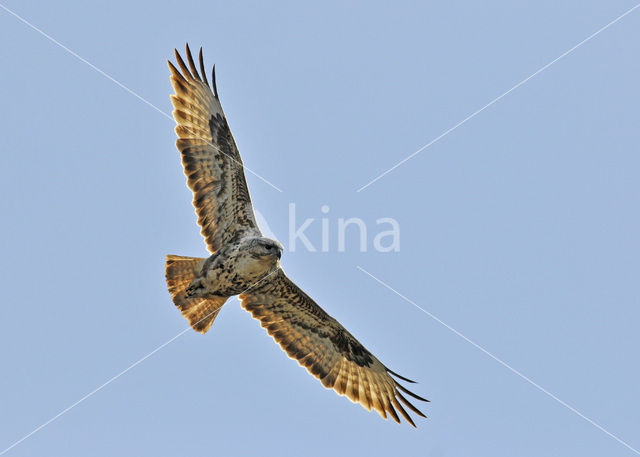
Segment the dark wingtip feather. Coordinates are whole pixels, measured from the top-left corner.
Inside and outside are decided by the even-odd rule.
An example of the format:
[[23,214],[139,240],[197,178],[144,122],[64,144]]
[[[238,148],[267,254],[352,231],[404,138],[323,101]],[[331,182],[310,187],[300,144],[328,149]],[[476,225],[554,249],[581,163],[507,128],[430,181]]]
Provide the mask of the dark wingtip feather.
[[201,79],[194,62],[188,43],[186,43],[185,49],[187,58],[192,75],[198,80],[201,81]]
[[430,402],[430,400],[424,398],[410,391],[396,381],[394,381],[396,387],[398,388],[412,397],[425,402]]
[[212,83],[214,94],[216,98],[219,98],[218,95],[216,80],[215,68],[215,64],[214,63],[212,70]]
[[393,406],[390,402],[385,401],[385,403],[389,403],[385,406],[387,406],[386,410],[392,417],[397,423],[401,423],[401,422],[398,415]]
[[199,62],[200,68],[204,82],[209,86],[209,83],[207,78],[204,64],[202,47],[200,47],[199,52]]
[[413,426],[415,428],[417,428],[413,420],[399,402],[394,398],[393,401],[393,405],[394,405],[396,409],[398,409],[407,422]]
[[173,76],[180,79],[181,80],[186,83],[187,81],[177,68],[175,67],[171,61],[167,60],[168,65]]
[[192,76],[189,70],[177,49],[174,49],[175,53],[176,60],[185,78],[193,79],[193,74]]
[[387,368],[386,367],[386,371],[394,376],[399,378],[407,382],[416,384],[416,381],[411,380],[400,375]]
[[396,392],[397,397],[410,409],[415,413],[424,418],[428,417],[425,415],[418,409],[405,398],[400,392]]

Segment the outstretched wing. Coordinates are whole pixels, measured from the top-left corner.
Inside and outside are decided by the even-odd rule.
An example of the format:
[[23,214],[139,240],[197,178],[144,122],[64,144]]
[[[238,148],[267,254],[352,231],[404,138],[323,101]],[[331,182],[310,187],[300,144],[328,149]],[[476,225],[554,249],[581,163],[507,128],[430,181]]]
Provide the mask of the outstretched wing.
[[194,63],[190,50],[187,44],[186,51],[189,68],[176,49],[175,53],[180,72],[172,63],[168,62],[172,74],[170,79],[175,92],[171,97],[174,108],[173,115],[177,123],[176,130],[178,138],[176,145],[181,153],[188,186],[193,191],[194,197],[193,203],[198,217],[198,221],[209,251],[213,253],[223,245],[248,232],[259,236],[260,232],[256,222],[243,168],[243,164],[220,103],[215,82],[215,67],[212,73],[212,89],[206,77],[201,48],[199,55],[201,77]]
[[413,382],[390,371],[360,343],[336,320],[329,315],[287,277],[282,269],[278,271],[240,295],[243,308],[252,314],[290,357],[295,359],[328,388],[333,388],[339,395],[345,395],[354,402],[358,402],[369,411],[373,408],[386,420],[388,412],[396,422],[400,422],[396,409],[415,428],[414,423],[400,402],[421,417],[426,417],[402,395],[401,391],[419,400],[429,401],[412,393],[398,383],[390,374],[409,382]]

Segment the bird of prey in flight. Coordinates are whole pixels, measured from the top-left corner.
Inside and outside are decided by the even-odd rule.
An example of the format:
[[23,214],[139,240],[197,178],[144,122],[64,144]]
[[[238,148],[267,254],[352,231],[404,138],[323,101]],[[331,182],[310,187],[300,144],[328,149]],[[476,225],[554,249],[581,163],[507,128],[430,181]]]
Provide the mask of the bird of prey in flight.
[[287,276],[279,264],[283,248],[277,241],[264,237],[257,225],[244,173],[242,160],[222,109],[215,81],[215,66],[209,85],[200,48],[198,69],[187,44],[186,50],[187,64],[176,50],[175,55],[179,69],[168,61],[175,95],[171,95],[178,139],[176,145],[180,152],[188,186],[194,194],[193,205],[210,255],[207,259],[168,255],[166,259],[166,281],[173,301],[194,330],[204,334],[209,330],[220,309],[229,297],[239,295],[243,308],[251,313],[289,356],[295,359],[325,386],[370,410],[375,409],[384,419],[389,414],[396,422],[400,422],[398,412],[415,428],[414,422],[402,404],[419,416],[425,417],[402,393],[423,401],[427,400],[409,391],[391,376],[410,382],[414,382],[391,371],[374,356],[335,319],[328,314]]

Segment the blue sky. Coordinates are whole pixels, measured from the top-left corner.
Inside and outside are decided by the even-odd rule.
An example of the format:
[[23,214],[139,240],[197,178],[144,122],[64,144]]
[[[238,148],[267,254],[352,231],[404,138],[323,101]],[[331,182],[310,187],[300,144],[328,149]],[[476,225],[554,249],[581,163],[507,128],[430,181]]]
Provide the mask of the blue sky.
[[[11,456],[56,455],[410,455],[443,456],[636,455],[606,432],[640,450],[639,430],[640,220],[640,129],[640,7],[361,192],[355,191],[636,5],[631,1],[447,2],[322,2],[322,6],[292,2],[22,2],[7,0],[3,4],[164,112],[171,112],[167,59],[188,40],[194,49],[203,45],[207,64],[216,63],[220,97],[246,165],[283,192],[248,174],[253,201],[275,235],[287,242],[289,205],[295,202],[298,219],[316,219],[306,234],[319,246],[323,216],[329,223],[330,252],[287,251],[281,260],[287,273],[390,368],[420,382],[413,390],[431,400],[417,429],[384,420],[326,389],[283,353],[235,299],[229,301],[206,336],[188,331],[7,452]],[[0,452],[184,330],[187,324],[173,307],[164,282],[164,255],[206,255],[174,143],[173,122],[0,8],[3,165],[0,169],[3,314],[0,337],[3,370],[0,379]],[[336,249],[338,218],[360,217],[370,230],[369,247],[379,218],[394,218],[401,228],[399,252],[360,251],[356,231],[347,233],[345,253]],[[551,397],[356,267],[364,269],[556,397]],[[564,402],[606,430],[600,429],[560,403]]]

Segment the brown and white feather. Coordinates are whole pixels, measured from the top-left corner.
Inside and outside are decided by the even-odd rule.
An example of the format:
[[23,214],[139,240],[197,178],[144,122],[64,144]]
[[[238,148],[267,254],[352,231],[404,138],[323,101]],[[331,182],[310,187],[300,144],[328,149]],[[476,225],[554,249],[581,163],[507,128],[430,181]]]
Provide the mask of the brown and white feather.
[[193,329],[201,333],[206,333],[210,328],[214,320],[217,316],[222,306],[226,301],[228,297],[217,297],[213,298],[199,297],[195,297],[191,298],[186,295],[185,291],[195,276],[199,274],[206,259],[172,255],[168,255],[166,259],[165,273],[168,289],[171,295],[173,302],[187,320]]

